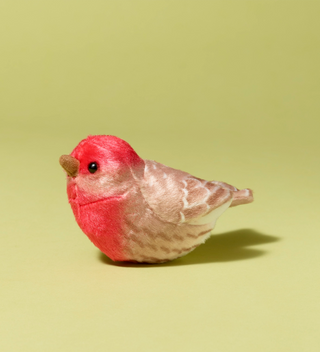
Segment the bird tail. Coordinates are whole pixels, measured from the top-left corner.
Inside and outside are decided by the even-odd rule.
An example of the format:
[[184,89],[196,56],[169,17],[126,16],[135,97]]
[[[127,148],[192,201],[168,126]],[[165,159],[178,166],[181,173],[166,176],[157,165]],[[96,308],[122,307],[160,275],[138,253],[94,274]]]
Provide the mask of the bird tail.
[[244,190],[239,190],[234,192],[233,194],[233,198],[232,202],[230,206],[231,207],[243,204],[247,204],[253,202],[254,198],[253,197],[253,193],[251,189],[242,189]]

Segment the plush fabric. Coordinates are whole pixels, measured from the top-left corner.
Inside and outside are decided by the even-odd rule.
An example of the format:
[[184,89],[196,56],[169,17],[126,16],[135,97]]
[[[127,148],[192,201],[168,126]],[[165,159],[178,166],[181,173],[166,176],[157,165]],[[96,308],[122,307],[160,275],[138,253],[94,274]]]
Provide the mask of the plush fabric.
[[[217,219],[228,207],[253,202],[252,190],[248,189],[240,190],[224,182],[206,181],[179,170],[174,169],[153,161],[141,159],[128,143],[114,136],[91,136],[80,142],[70,155],[63,155],[59,160],[67,175],[67,194],[77,222],[83,231],[98,248],[114,261],[127,261],[157,263],[165,262],[187,254],[201,244],[209,237]],[[97,170],[89,170],[89,165],[93,163],[97,164]]]

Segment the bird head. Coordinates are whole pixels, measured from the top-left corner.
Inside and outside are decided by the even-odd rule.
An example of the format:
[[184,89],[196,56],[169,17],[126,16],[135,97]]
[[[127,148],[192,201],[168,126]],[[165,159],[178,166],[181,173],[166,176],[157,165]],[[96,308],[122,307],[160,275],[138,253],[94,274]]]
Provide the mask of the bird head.
[[121,139],[114,136],[100,135],[90,136],[80,142],[70,155],[61,155],[59,162],[67,174],[68,190],[69,198],[78,198],[83,195],[87,200],[94,201],[107,196],[117,195],[125,193],[130,187],[135,178],[143,177],[144,161],[137,154],[129,144]]

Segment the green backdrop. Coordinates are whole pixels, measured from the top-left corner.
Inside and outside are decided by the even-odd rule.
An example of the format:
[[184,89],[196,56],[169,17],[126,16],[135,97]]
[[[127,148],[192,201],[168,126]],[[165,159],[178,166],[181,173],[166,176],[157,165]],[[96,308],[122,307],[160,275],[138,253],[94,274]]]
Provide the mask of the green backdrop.
[[[2,166],[0,208],[1,215],[0,258],[0,350],[5,351],[89,351],[220,352],[319,351],[319,226],[319,184],[320,40],[319,1],[243,0],[232,1],[102,0],[8,1],[0,2],[0,148]],[[58,162],[59,155],[69,153],[87,134],[113,134],[128,141],[141,156],[187,171],[201,178],[226,181],[240,188],[252,188],[255,192],[255,203],[231,209],[219,219],[213,237],[189,255],[166,265],[116,265],[99,253],[77,226],[67,200],[64,174]]]

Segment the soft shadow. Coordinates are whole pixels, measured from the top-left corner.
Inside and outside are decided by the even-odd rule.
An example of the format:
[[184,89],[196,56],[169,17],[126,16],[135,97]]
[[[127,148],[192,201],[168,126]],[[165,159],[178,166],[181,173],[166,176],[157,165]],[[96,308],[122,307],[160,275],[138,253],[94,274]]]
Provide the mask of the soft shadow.
[[116,266],[133,267],[143,267],[166,266],[175,266],[197,264],[220,262],[226,262],[251,259],[261,256],[268,252],[262,250],[245,248],[246,247],[259,245],[279,241],[279,237],[272,236],[263,234],[251,229],[243,229],[215,235],[213,235],[203,244],[190,253],[185,256],[164,264],[142,264],[123,262],[114,262],[101,252],[99,254],[99,260],[103,263]]

